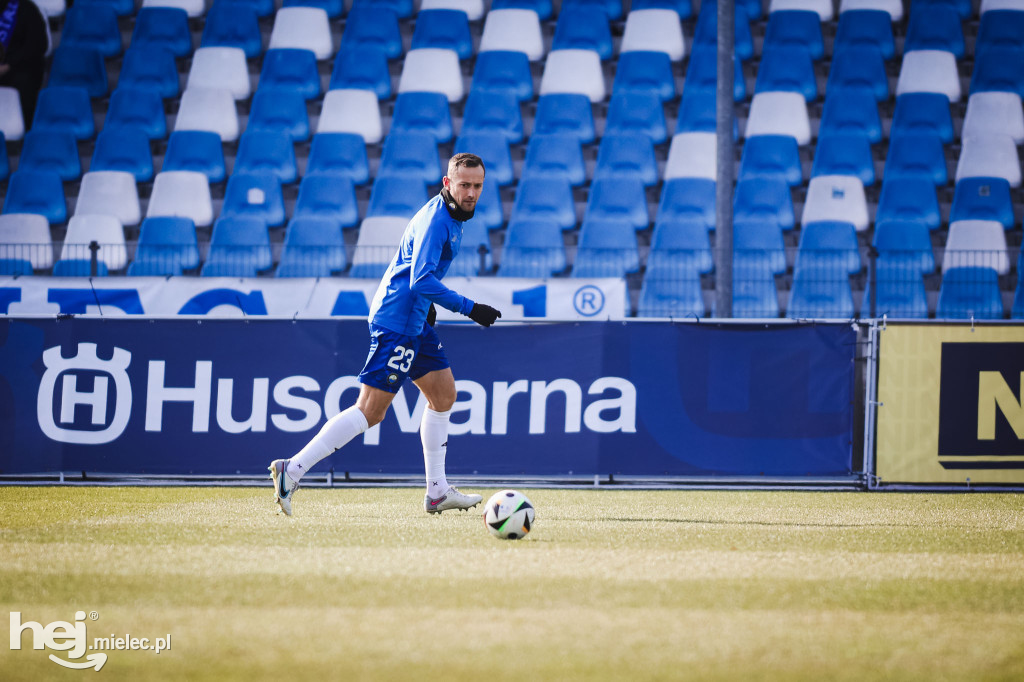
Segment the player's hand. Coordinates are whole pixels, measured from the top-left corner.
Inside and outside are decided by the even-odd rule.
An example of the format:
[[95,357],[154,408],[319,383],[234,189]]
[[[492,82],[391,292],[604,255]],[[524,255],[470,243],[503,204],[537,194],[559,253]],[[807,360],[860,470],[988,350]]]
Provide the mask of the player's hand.
[[473,321],[485,327],[491,326],[501,315],[500,311],[484,304],[474,303],[473,307],[468,316]]
[[426,317],[426,321],[427,325],[433,327],[436,321],[436,316],[437,314],[436,309],[433,303],[431,303]]

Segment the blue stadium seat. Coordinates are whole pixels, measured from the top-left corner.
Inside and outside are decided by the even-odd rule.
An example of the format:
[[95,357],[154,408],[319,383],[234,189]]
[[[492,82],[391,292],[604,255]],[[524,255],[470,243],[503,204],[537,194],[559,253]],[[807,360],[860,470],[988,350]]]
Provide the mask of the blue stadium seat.
[[[684,92],[680,101],[675,132],[715,132],[717,128],[716,94],[714,92],[697,90]],[[733,117],[733,138],[735,142],[739,137],[738,117]]]
[[563,0],[562,7],[575,9],[582,8],[591,11],[602,10],[606,18],[613,21],[622,18],[622,0]]
[[581,145],[576,137],[566,134],[552,134],[536,133],[529,138],[521,177],[561,177],[567,179],[572,186],[580,186],[586,179]]
[[345,26],[341,41],[342,48],[361,50],[369,48],[380,49],[390,60],[402,56],[402,40],[397,15],[392,9],[378,4],[364,3],[355,3],[346,17]]
[[[694,46],[689,58],[683,89],[684,93],[689,92],[701,91],[715,93],[717,85],[717,53],[715,47],[706,47]],[[742,62],[738,59],[733,61],[735,66],[734,81],[734,100],[738,102],[746,99],[747,92],[742,67]]]
[[533,10],[537,14],[540,21],[545,21],[551,18],[553,13],[553,4],[551,0],[492,0],[491,9],[526,9]]
[[[693,10],[691,0],[632,0],[630,4],[631,11],[639,9],[671,9],[677,12],[681,19],[687,19],[691,17]],[[760,16],[759,0],[755,0],[755,3],[742,2],[741,4],[745,7],[750,4],[757,4],[759,13],[755,16]],[[754,18],[750,13],[748,8],[748,16]]]
[[283,225],[285,221],[285,214],[281,184],[272,174],[257,174],[233,173],[228,179],[220,218],[237,217],[254,218],[262,221],[265,226],[272,227]]
[[567,180],[549,177],[541,178],[522,178],[516,188],[515,199],[511,215],[511,221],[543,221],[552,223],[565,230],[572,229],[576,223],[576,216],[572,190]]
[[878,288],[872,312],[872,298],[873,292],[872,283],[869,279],[866,285],[860,309],[862,317],[877,317],[886,316],[890,318],[923,319],[928,317],[928,301],[923,278],[920,274],[900,264],[879,261],[875,272],[875,283]]
[[306,174],[346,177],[356,185],[363,185],[370,180],[368,157],[365,142],[361,135],[353,133],[319,133],[313,136],[307,162]]
[[[54,277],[87,277],[92,276],[92,264],[90,260],[86,259],[62,259],[57,261],[54,265],[52,273]],[[109,275],[109,270],[105,263],[101,261],[96,263],[96,276],[104,277]]]
[[151,90],[164,99],[176,97],[180,94],[179,77],[173,54],[161,45],[144,43],[130,47],[125,52],[117,86],[134,90]]
[[124,171],[132,174],[137,182],[149,182],[153,180],[154,168],[149,139],[143,131],[137,128],[113,126],[104,128],[97,137],[89,169],[93,171]]
[[917,276],[928,274],[934,271],[936,265],[928,227],[920,222],[901,220],[876,221],[875,232],[872,243],[878,254],[878,262],[891,266],[903,268]]
[[81,166],[76,139],[69,133],[54,131],[30,131],[24,136],[18,166],[19,170],[44,171],[54,172],[64,181],[77,180],[81,175]]
[[989,91],[1002,91],[1013,92],[1024,97],[1024,48],[992,46],[976,54],[974,66],[970,82],[970,93]]
[[1007,229],[1014,229],[1014,214],[1010,186],[1006,179],[994,177],[967,177],[956,182],[949,220],[950,224],[958,220],[971,219],[994,220],[999,222]]
[[93,49],[105,57],[113,57],[119,55],[122,49],[121,35],[118,25],[117,14],[112,6],[96,2],[77,2],[66,11],[59,44],[66,47],[79,47]]
[[392,95],[391,80],[387,58],[383,50],[367,47],[351,48],[346,46],[339,50],[335,57],[328,89],[362,89],[374,91],[378,99],[389,99]]
[[659,180],[658,169],[654,147],[651,141],[646,135],[638,133],[613,133],[605,133],[600,142],[594,176],[594,180],[621,177],[638,179],[645,187],[657,184]]
[[547,278],[566,269],[566,255],[560,225],[550,220],[540,219],[518,219],[514,218],[509,222],[498,271],[499,276],[512,277]]
[[940,211],[934,183],[931,178],[915,177],[884,177],[876,211],[876,221],[893,220],[907,220],[919,222],[932,231],[940,226]]
[[282,184],[294,183],[298,177],[295,154],[292,140],[286,133],[256,130],[248,130],[240,137],[233,172],[264,174],[272,175]]
[[676,90],[671,61],[667,53],[659,51],[628,51],[620,54],[617,60],[612,90],[613,95],[626,92],[644,92],[654,94],[664,102],[675,98]]
[[856,230],[853,224],[843,221],[816,221],[802,225],[797,256],[797,265],[805,269],[841,272],[844,276],[857,273],[861,267]]
[[1016,319],[1020,319],[1024,318],[1024,276],[1020,276],[1024,271],[1024,249],[1018,257],[1017,265],[1018,281],[1012,304],[1011,313],[1011,318]]
[[108,92],[108,83],[106,67],[101,53],[91,48],[71,46],[59,46],[53,53],[50,68],[48,86],[73,86],[85,88],[91,98],[104,97]]
[[399,93],[395,99],[391,127],[391,131],[418,132],[430,132],[438,144],[451,141],[453,130],[450,107],[447,97],[441,92],[411,91]]
[[440,183],[446,169],[442,169],[436,141],[431,133],[393,131],[386,138],[382,150],[378,176],[389,175],[411,176],[420,178],[428,185]]
[[659,201],[655,223],[655,231],[661,223],[698,222],[708,231],[716,229],[716,210],[715,205],[716,181],[703,178],[674,178],[665,181]]
[[30,260],[11,258],[0,258],[0,276],[34,275],[34,271]]
[[898,178],[917,177],[929,179],[937,186],[945,185],[948,179],[944,152],[941,141],[937,136],[928,134],[924,135],[903,134],[891,138],[883,175],[887,180]]
[[293,218],[288,224],[280,260],[274,275],[278,277],[329,277],[335,272],[344,270],[347,264],[347,258],[341,225],[333,219],[313,216],[299,216]]
[[358,7],[385,7],[394,12],[398,19],[406,19],[412,16],[414,9],[414,5],[413,0],[353,0],[353,8]]
[[904,48],[905,52],[916,50],[940,50],[953,53],[957,59],[963,58],[965,51],[963,33],[961,28],[960,17],[956,10],[947,6],[934,6],[926,9],[919,7],[911,11],[908,22]]
[[572,272],[573,277],[621,277],[638,271],[640,267],[639,254],[634,230],[629,224],[620,220],[612,220],[584,219],[580,232],[577,253]]
[[787,267],[783,233],[777,226],[761,221],[734,220],[733,231],[733,271],[758,279],[762,276],[783,274]]
[[475,61],[471,86],[471,90],[482,90],[507,92],[515,96],[518,101],[527,101],[533,98],[533,81],[528,57],[525,53],[516,51],[492,50],[479,53]]
[[783,135],[762,135],[748,138],[744,143],[738,179],[761,178],[775,178],[783,180],[792,187],[802,183],[802,170],[798,144],[793,136]]
[[256,10],[246,4],[235,2],[217,2],[212,5],[205,16],[200,46],[205,47],[219,46],[224,47],[236,47],[242,49],[248,59],[259,56],[262,51],[262,43]]
[[714,266],[708,231],[702,221],[685,219],[669,221],[658,220],[653,231],[650,250],[646,265],[648,271],[660,271],[663,276],[673,272],[679,278],[692,277],[711,272]]
[[226,176],[225,162],[221,138],[217,133],[197,130],[181,130],[172,132],[169,138],[163,162],[162,171],[183,170],[201,172],[207,177],[210,183],[223,182]]
[[819,129],[819,137],[827,135],[859,135],[865,137],[871,145],[882,140],[882,129],[877,105],[873,97],[864,92],[851,90],[827,94],[825,99]]
[[156,44],[168,50],[176,57],[185,57],[192,53],[193,48],[187,13],[184,9],[176,7],[142,7],[136,14],[131,42],[132,48],[145,44]]
[[283,0],[282,7],[312,7],[322,9],[325,11],[329,19],[339,19],[344,13],[345,0]]
[[789,186],[783,180],[767,178],[753,178],[739,181],[735,187],[733,216],[734,222],[750,222],[774,226],[778,231],[794,229],[795,219]]
[[200,272],[202,276],[255,277],[259,271],[272,267],[272,256],[271,245],[266,223],[260,218],[249,216],[232,215],[219,218],[214,224],[208,257]]
[[80,0],[78,4],[85,4],[94,2],[110,6],[118,17],[132,15],[135,11],[135,5],[134,0],[85,0],[84,2]]
[[[693,42],[695,52],[697,48],[709,48],[713,50],[717,48],[717,7],[715,2],[702,2],[696,24]],[[735,11],[734,51],[737,60],[744,61],[753,56],[753,41],[750,26],[745,7],[737,5]]]
[[[486,273],[493,267],[492,255],[490,249],[490,240],[487,227],[475,217],[463,223],[463,235],[460,249],[447,272],[448,276],[475,276]],[[481,258],[481,248],[483,253]]]
[[911,5],[911,10],[920,8],[922,12],[928,12],[934,9],[950,7],[956,11],[960,19],[968,19],[972,17],[973,13],[973,4],[972,0],[912,0]]
[[834,53],[825,91],[830,95],[841,90],[857,90],[869,92],[878,101],[888,100],[889,94],[888,78],[881,53],[873,47],[847,47]]
[[589,196],[584,215],[584,220],[616,220],[626,222],[637,230],[647,229],[650,222],[645,190],[640,178],[618,177],[595,177],[590,186]]
[[329,218],[343,227],[350,227],[356,225],[359,219],[356,195],[352,182],[346,178],[318,175],[308,175],[301,181],[293,217],[312,217]]
[[733,278],[732,307],[732,316],[736,318],[777,318],[779,314],[778,294],[773,276],[769,274],[739,270],[734,267]]
[[473,44],[467,15],[465,11],[454,9],[422,9],[417,13],[410,49],[431,48],[449,49],[456,52],[460,59],[467,59],[473,55]]
[[150,90],[137,90],[119,86],[111,95],[103,127],[129,127],[138,129],[150,139],[163,139],[167,137],[167,126],[162,99],[158,93]]
[[949,99],[945,94],[928,92],[913,92],[897,95],[890,134],[891,137],[906,134],[928,134],[937,135],[944,145],[953,141],[953,127]]
[[633,134],[641,134],[649,138],[653,144],[661,144],[667,140],[667,129],[662,101],[658,96],[650,93],[625,92],[613,94],[609,103],[605,125],[605,135],[622,133]]
[[295,142],[309,140],[310,128],[305,100],[298,93],[282,91],[257,91],[252,98],[246,132],[264,131],[285,134]]
[[612,55],[612,40],[608,17],[587,7],[581,6],[565,5],[559,13],[552,42],[551,50],[568,49],[583,49],[597,52],[601,60],[608,60]]
[[805,50],[813,60],[821,59],[824,55],[824,45],[822,37],[821,20],[817,12],[805,10],[788,9],[770,11],[765,35],[763,48],[764,52],[780,47],[793,47]]
[[498,186],[506,186],[514,181],[513,164],[509,145],[503,133],[487,132],[472,133],[462,133],[456,140],[454,147],[454,153],[468,152],[480,156],[484,163],[487,181]]
[[40,90],[34,115],[31,129],[35,131],[51,130],[71,133],[77,140],[89,139],[95,135],[95,125],[89,96],[86,89],[79,87],[51,86]]
[[1002,9],[988,10],[981,14],[975,45],[975,56],[992,47],[1024,48],[1024,12],[1018,10]]
[[592,143],[595,138],[595,128],[591,102],[585,95],[560,93],[541,95],[537,100],[537,107],[534,119],[533,133],[561,133],[572,134],[583,144]]
[[801,267],[801,259],[798,255],[794,271],[793,282],[786,317],[796,319],[821,318],[833,318],[848,319],[854,316],[854,307],[852,289],[848,276],[840,271]]
[[403,176],[379,176],[373,181],[366,217],[391,216],[410,218],[428,201],[427,185],[419,178]]
[[887,11],[878,9],[855,9],[842,11],[839,15],[834,46],[835,53],[850,48],[873,48],[878,50],[884,60],[889,60],[894,56],[895,52],[891,15]]
[[637,317],[664,317],[680,319],[691,317],[699,318],[704,316],[705,308],[699,275],[691,273],[681,279],[673,275],[648,268],[643,280],[637,311]]
[[817,99],[818,93],[813,63],[809,54],[805,49],[801,48],[779,46],[766,49],[762,56],[755,84],[755,93],[764,92],[799,92],[809,102]]
[[483,188],[476,204],[474,216],[471,220],[474,224],[478,224],[487,230],[498,229],[504,222],[504,213],[498,184],[492,180],[490,181],[485,180]]
[[514,95],[504,92],[472,90],[466,98],[461,133],[501,133],[510,144],[520,143],[523,138],[523,121],[518,100]]
[[191,270],[199,267],[200,259],[195,227],[191,219],[182,217],[162,216],[146,218],[142,223],[138,243],[133,262],[128,266],[128,276],[164,276],[181,275],[184,270]]
[[936,319],[1003,319],[1004,309],[996,271],[989,267],[962,266],[948,269],[943,273],[936,312]]
[[306,100],[317,98],[321,93],[321,86],[315,54],[310,50],[298,48],[277,48],[268,50],[264,55],[262,68],[258,84],[258,91],[292,91]]
[[60,224],[67,220],[67,211],[62,182],[58,174],[51,171],[19,170],[10,175],[2,213],[32,213],[45,216],[50,224]]
[[811,174],[811,178],[821,175],[851,175],[859,178],[866,188],[875,183],[875,171],[870,144],[867,138],[856,134],[835,134],[820,136],[816,145]]

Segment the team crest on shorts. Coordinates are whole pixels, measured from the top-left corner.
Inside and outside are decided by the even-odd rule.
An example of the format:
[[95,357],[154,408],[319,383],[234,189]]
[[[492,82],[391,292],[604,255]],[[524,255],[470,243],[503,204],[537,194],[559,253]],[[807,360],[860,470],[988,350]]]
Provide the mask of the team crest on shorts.
[[393,385],[398,382],[399,378],[397,373],[392,372],[387,375],[387,382],[389,385]]

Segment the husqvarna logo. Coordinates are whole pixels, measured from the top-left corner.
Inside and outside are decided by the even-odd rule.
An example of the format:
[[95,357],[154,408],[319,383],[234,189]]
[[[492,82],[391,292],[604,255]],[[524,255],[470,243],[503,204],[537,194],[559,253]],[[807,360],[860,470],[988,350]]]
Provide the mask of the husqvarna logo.
[[124,431],[129,421],[132,404],[132,391],[127,369],[131,361],[131,352],[115,347],[109,360],[99,360],[96,343],[79,343],[76,356],[64,358],[59,347],[48,348],[42,355],[46,370],[40,382],[37,404],[37,415],[40,428],[47,437],[58,442],[81,444],[105,444],[117,439]]

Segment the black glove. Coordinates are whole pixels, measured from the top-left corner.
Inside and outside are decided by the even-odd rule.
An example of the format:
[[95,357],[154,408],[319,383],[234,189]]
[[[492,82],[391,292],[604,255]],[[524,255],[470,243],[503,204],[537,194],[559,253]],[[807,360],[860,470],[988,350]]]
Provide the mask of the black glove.
[[495,323],[496,319],[501,317],[501,313],[496,309],[487,305],[478,303],[474,303],[472,310],[468,314],[469,318],[475,322],[485,327],[488,327]]
[[436,309],[433,303],[431,303],[426,317],[426,321],[427,325],[433,327],[436,321]]

